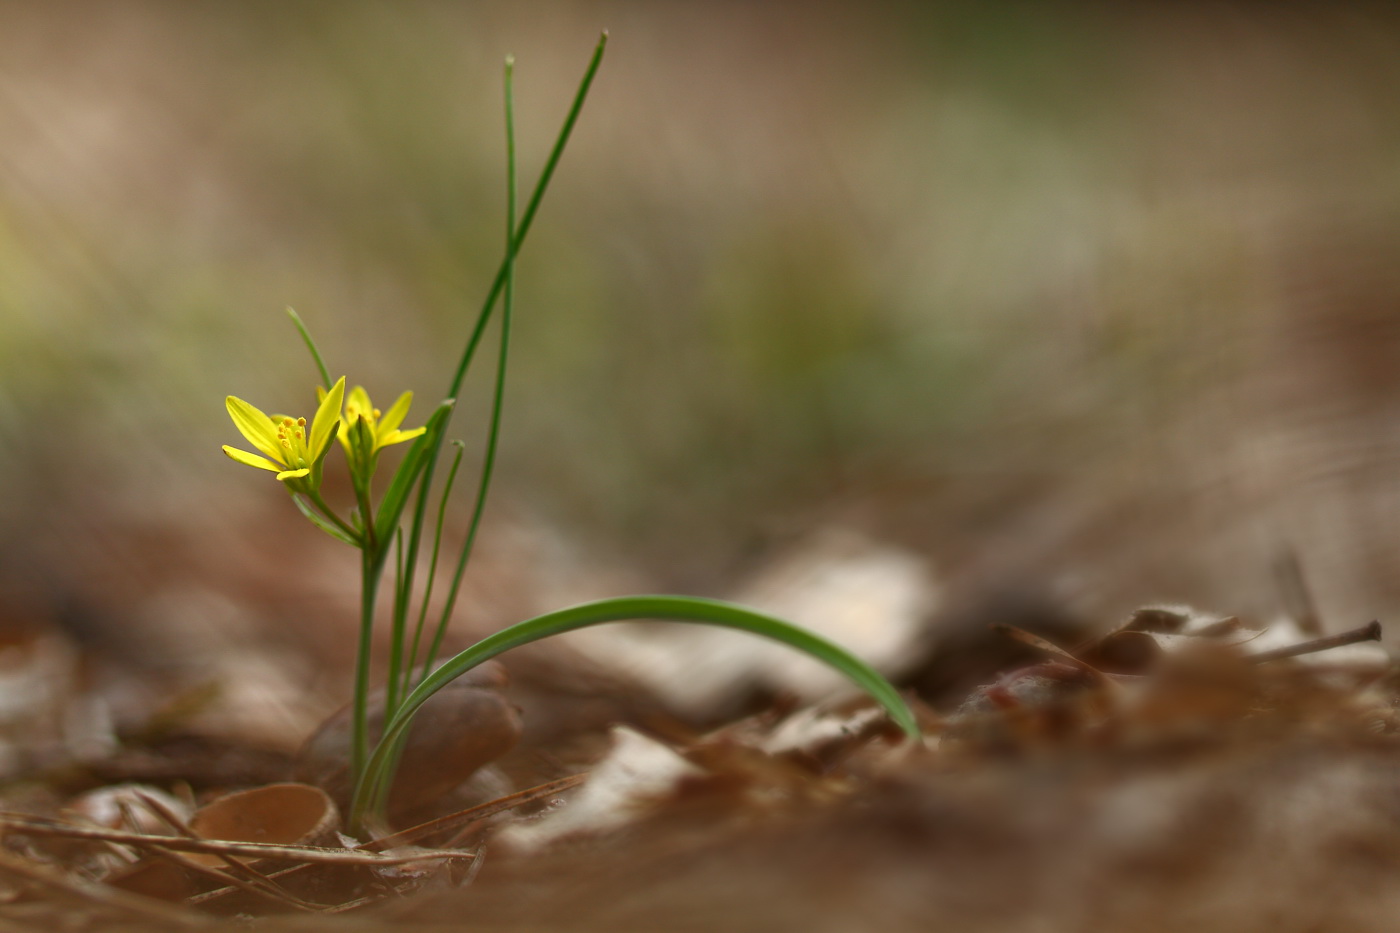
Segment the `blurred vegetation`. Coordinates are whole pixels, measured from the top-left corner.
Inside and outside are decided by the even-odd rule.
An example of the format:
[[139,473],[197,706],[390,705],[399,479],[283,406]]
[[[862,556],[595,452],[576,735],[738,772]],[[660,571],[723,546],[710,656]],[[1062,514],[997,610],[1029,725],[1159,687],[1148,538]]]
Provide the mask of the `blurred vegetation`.
[[[1341,398],[1313,355],[1306,322],[1335,315],[1333,277],[1385,292],[1400,243],[1400,20],[1383,8],[1238,5],[464,3],[339,0],[335,2],[0,4],[0,476],[10,493],[0,513],[19,540],[51,509],[97,494],[135,510],[173,508],[198,523],[201,501],[268,494],[217,454],[231,436],[220,402],[230,392],[277,410],[310,409],[313,371],[280,309],[296,306],[339,371],[383,397],[412,387],[423,414],[443,385],[500,254],[503,219],[500,60],[517,55],[523,172],[532,177],[599,28],[612,30],[610,57],[523,258],[499,501],[617,551],[671,584],[704,587],[732,573],[761,542],[833,516],[857,517],[945,557],[994,533],[1057,547],[1044,503],[1063,493],[1115,501],[1184,484],[1160,509],[1210,523],[1227,505],[1252,522],[1258,489],[1292,489],[1260,465],[1306,405],[1279,407],[1271,373],[1299,377],[1304,399]],[[485,353],[455,431],[478,442],[489,367]],[[1361,243],[1315,275],[1317,245]],[[1382,406],[1400,402],[1400,385],[1388,378],[1364,390]],[[1367,345],[1400,348],[1384,317]],[[1348,336],[1318,351],[1346,359]]]

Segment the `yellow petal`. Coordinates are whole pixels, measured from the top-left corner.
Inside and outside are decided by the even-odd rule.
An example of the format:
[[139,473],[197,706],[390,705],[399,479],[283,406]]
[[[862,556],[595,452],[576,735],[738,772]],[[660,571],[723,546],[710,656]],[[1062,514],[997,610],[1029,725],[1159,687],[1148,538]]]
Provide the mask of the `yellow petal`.
[[[323,448],[319,451],[311,451],[314,465],[318,465],[324,460],[332,445],[331,437],[341,433],[342,425],[341,420],[336,420],[336,431],[329,432]],[[347,451],[349,450],[347,445]]]
[[356,386],[347,393],[345,405],[348,419],[353,421],[357,415],[362,415],[372,420],[373,412],[373,405],[364,387]]
[[324,452],[336,430],[340,417],[345,388],[345,378],[341,377],[322,400],[313,419],[310,435],[309,449],[314,459]]
[[276,464],[264,458],[239,449],[225,445],[221,448],[230,458],[240,463],[254,467],[271,471],[278,472],[284,468],[281,464]]
[[280,481],[303,477],[310,474],[311,470],[306,468],[289,471],[279,472],[276,478]]
[[[378,424],[378,432],[381,437],[387,434],[391,434],[396,431],[406,416],[414,396],[411,391],[405,391],[396,401],[381,417]],[[393,443],[387,441],[383,441],[380,443]]]
[[421,427],[407,431],[394,431],[380,440],[379,446],[383,447],[413,439],[425,433],[427,427]]
[[270,417],[246,401],[230,395],[226,400],[226,407],[236,427],[250,443],[265,455],[277,462],[284,462],[281,448],[276,435],[276,429]]
[[[347,452],[349,449],[349,443],[348,436],[344,422],[340,421],[338,428],[338,437],[342,444],[346,446]],[[327,396],[327,390],[322,386],[318,385],[316,388],[318,403],[324,402]]]

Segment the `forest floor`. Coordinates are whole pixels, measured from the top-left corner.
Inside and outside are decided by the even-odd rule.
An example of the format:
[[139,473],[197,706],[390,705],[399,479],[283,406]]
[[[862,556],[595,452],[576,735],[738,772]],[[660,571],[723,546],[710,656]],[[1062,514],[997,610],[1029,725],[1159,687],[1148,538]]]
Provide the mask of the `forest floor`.
[[[739,706],[698,717],[676,695],[590,662],[587,645],[525,652],[446,694],[437,718],[412,740],[427,744],[373,840],[350,838],[339,820],[346,789],[302,752],[192,730],[179,717],[78,760],[53,762],[8,784],[3,796],[0,929],[202,929],[335,930],[347,928],[413,930],[924,930],[1389,930],[1400,911],[1400,687],[1374,625],[1323,638],[1310,618],[1258,630],[1235,618],[1156,606],[1068,645],[1004,624],[943,648],[897,678],[915,706],[925,738],[910,742],[863,698],[805,699],[800,689],[750,687]],[[695,640],[677,647],[699,682],[713,646]],[[654,643],[655,632],[622,628],[610,655]],[[751,654],[726,642],[724,664]],[[296,774],[325,787],[286,784]]]

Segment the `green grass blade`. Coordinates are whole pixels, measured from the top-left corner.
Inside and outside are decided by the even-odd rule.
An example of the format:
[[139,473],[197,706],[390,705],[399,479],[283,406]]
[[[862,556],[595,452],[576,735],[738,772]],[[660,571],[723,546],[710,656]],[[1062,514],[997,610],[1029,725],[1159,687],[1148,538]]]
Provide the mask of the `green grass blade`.
[[694,597],[648,595],[617,598],[582,604],[523,621],[488,637],[446,661],[404,699],[366,765],[367,780],[361,782],[352,809],[352,821],[357,822],[374,797],[377,786],[385,781],[395,739],[406,730],[415,712],[436,692],[474,667],[510,649],[554,635],[607,622],[634,619],[692,622],[740,630],[780,642],[811,656],[837,670],[871,695],[910,738],[918,738],[921,734],[912,712],[892,685],[874,669],[839,646],[797,626],[735,604]]

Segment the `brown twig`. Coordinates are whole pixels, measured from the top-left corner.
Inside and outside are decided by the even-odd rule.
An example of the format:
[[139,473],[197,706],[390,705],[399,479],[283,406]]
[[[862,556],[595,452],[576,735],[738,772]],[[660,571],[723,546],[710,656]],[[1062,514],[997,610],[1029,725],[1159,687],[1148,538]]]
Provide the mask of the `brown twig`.
[[381,855],[362,847],[354,849],[334,849],[325,847],[190,839],[75,826],[58,821],[11,813],[0,813],[0,825],[28,834],[109,841],[147,848],[218,855],[224,854],[257,858],[269,858],[310,863],[387,866],[442,858],[469,859],[472,853],[447,850],[398,856]]
[[[363,844],[350,851],[370,853],[409,844],[437,832],[447,831],[568,790],[582,783],[588,777],[587,773],[580,773],[540,785],[444,816]],[[225,887],[189,898],[185,903],[196,906],[227,896],[237,889]],[[288,876],[299,874],[315,866],[307,862],[266,875],[274,883]],[[379,899],[370,897],[345,905],[329,908],[327,912],[339,912]],[[479,854],[472,861],[474,866],[480,858]]]
[[215,880],[222,886],[231,886],[250,894],[303,911],[318,912],[324,909],[323,905],[314,904],[288,894],[270,883],[260,884],[240,876],[234,872],[198,862],[188,856],[170,850],[158,850],[152,853],[157,857],[166,860],[179,867]]
[[1248,656],[1248,660],[1254,663],[1262,663],[1316,653],[1338,647],[1369,641],[1380,641],[1382,636],[1382,627],[1377,619],[1367,625],[1334,635],[1315,639],[1297,644]]
[[1111,682],[1109,677],[1101,671],[1075,656],[1075,655],[1042,637],[1018,627],[1002,624],[994,624],[990,628],[996,632],[1037,650],[1082,671],[1101,683]]
[[1310,588],[1303,573],[1301,562],[1295,549],[1286,545],[1276,558],[1274,567],[1275,577],[1286,612],[1291,616],[1301,632],[1315,637],[1322,635],[1322,626]]
[[587,773],[580,773],[556,780],[447,815],[372,841],[359,847],[359,851],[379,851],[413,843],[427,836],[459,827],[576,787],[588,777]]
[[[319,911],[323,906],[303,900],[284,891],[254,867],[224,853],[217,853],[217,857],[227,866],[228,872],[201,863],[192,858],[170,851],[160,851],[155,854],[185,868],[216,879],[223,885],[232,885],[255,895],[305,911]],[[157,799],[138,790],[135,795],[154,815],[186,839],[200,838],[186,822]]]
[[72,895],[90,903],[137,916],[146,923],[156,922],[188,928],[207,928],[208,918],[180,908],[113,888],[69,877],[0,850],[0,873],[6,873]]

